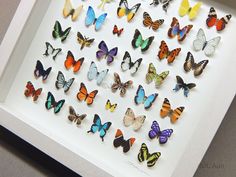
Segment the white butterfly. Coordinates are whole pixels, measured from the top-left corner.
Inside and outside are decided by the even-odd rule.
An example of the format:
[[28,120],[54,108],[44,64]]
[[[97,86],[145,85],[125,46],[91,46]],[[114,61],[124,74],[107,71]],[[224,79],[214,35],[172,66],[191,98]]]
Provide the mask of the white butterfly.
[[70,88],[74,81],[74,78],[72,78],[67,81],[66,81],[64,76],[62,72],[60,71],[59,70],[57,77],[57,81],[55,83],[56,88],[58,89],[63,88],[65,93],[66,92],[70,89]]
[[197,39],[193,41],[193,46],[196,52],[197,51],[203,50],[204,51],[206,56],[210,56],[214,54],[215,50],[219,43],[221,39],[221,37],[219,36],[212,39],[208,41],[207,42],[205,34],[203,30],[203,29],[200,28],[197,34]]
[[146,116],[144,115],[139,116],[135,117],[135,115],[132,109],[131,108],[127,108],[123,121],[124,125],[127,127],[132,125],[134,130],[134,131],[138,131],[142,126],[146,118]]
[[142,58],[137,59],[135,62],[133,62],[131,61],[131,57],[129,53],[129,52],[126,51],[124,56],[123,59],[122,63],[121,64],[121,68],[123,71],[130,70],[130,71],[132,75],[136,73],[137,72],[142,61]]
[[100,72],[99,73],[96,65],[92,60],[88,73],[87,72],[87,77],[91,82],[91,80],[96,79],[97,83],[97,85],[100,85],[108,73],[109,69],[103,70]]
[[54,48],[49,42],[45,42],[46,48],[45,53],[42,55],[47,56],[52,55],[53,60],[55,60],[57,56],[62,50],[61,48]]

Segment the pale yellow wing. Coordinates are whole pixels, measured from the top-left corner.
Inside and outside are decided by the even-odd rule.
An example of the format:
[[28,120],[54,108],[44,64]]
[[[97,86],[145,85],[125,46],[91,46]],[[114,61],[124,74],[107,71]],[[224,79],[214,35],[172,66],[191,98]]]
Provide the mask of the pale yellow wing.
[[71,11],[73,8],[71,3],[70,0],[65,0],[65,2],[63,10],[63,15],[64,17],[68,17],[70,15]]
[[75,12],[73,13],[71,19],[72,17],[72,21],[75,21],[78,17],[82,11],[83,7],[83,5],[81,5],[73,11]]
[[196,16],[197,16],[202,4],[202,2],[198,2],[194,7],[192,7],[189,13],[189,19],[192,20],[196,18]]
[[182,2],[179,8],[179,15],[182,17],[186,15],[189,11],[190,9],[190,5],[188,0],[182,0]]

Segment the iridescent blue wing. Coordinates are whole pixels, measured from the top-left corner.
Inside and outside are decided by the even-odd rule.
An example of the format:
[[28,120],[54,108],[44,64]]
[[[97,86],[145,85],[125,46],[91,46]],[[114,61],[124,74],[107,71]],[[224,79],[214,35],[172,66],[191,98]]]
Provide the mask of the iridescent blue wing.
[[158,95],[159,94],[156,93],[152,94],[145,99],[144,103],[144,107],[145,109],[149,109],[152,105],[152,104],[156,99]]
[[95,23],[95,30],[98,31],[101,27],[105,20],[107,15],[107,13],[103,13],[105,14],[100,15],[97,19]]
[[104,136],[105,136],[107,131],[110,127],[112,123],[111,122],[107,122],[103,124],[99,131],[100,131],[100,136],[102,140],[103,142],[104,140]]
[[136,104],[140,104],[144,102],[145,100],[145,92],[142,86],[140,84],[137,90],[136,95],[134,98],[135,105]]
[[93,9],[91,6],[89,6],[87,12],[85,21],[85,25],[88,26],[94,23],[95,19],[96,19],[94,10]]
[[60,112],[60,111],[63,106],[65,102],[64,98],[63,100],[58,101],[55,106],[54,108],[54,112],[55,114],[59,112]]
[[102,125],[101,126],[101,121],[100,117],[96,114],[95,113],[93,123],[89,131],[88,130],[88,134],[90,132],[94,133],[100,130],[100,129]]

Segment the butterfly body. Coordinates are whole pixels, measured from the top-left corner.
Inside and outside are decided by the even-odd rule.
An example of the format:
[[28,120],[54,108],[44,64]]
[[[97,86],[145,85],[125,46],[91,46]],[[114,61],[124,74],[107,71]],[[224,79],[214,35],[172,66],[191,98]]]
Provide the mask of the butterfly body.
[[151,128],[151,130],[149,132],[149,137],[150,139],[159,138],[159,143],[161,144],[165,144],[168,140],[168,139],[171,135],[173,132],[173,130],[171,129],[166,129],[161,131],[159,124],[158,125],[157,121],[153,121]]
[[48,92],[47,98],[45,104],[46,109],[49,109],[47,110],[54,108],[54,112],[55,114],[59,113],[65,102],[65,100],[63,99],[57,102],[56,102],[54,97],[51,92]]
[[48,42],[44,43],[46,44],[46,50],[44,54],[42,55],[46,56],[53,55],[52,57],[54,61],[55,60],[57,56],[62,50],[61,48],[55,48]]
[[188,52],[184,65],[184,69],[187,73],[188,72],[192,69],[194,72],[194,76],[198,76],[202,74],[203,70],[204,70],[208,63],[208,60],[203,60],[197,63],[195,63],[194,58],[191,52]]
[[158,31],[156,30],[159,29],[160,26],[164,23],[164,19],[161,19],[153,21],[150,15],[146,12],[144,12],[143,15],[143,24],[144,26],[150,28],[148,29],[152,28],[154,31]]
[[119,4],[119,7],[117,9],[117,16],[120,18],[124,16],[127,16],[127,21],[130,22],[134,17],[139,8],[140,8],[141,4],[142,3],[139,3],[130,8],[129,8],[127,0],[121,0]]
[[117,104],[111,104],[110,100],[108,99],[106,103],[105,108],[107,110],[111,110],[109,111],[114,112],[115,108],[116,110]]
[[97,81],[97,85],[101,85],[102,82],[105,78],[108,73],[109,69],[104,70],[100,72],[99,73],[96,65],[92,60],[87,76],[88,80],[90,80],[90,81],[94,79],[98,80]]
[[181,89],[185,90],[184,91],[184,96],[188,97],[189,92],[192,88],[196,87],[196,84],[194,83],[190,83],[186,84],[180,76],[176,76],[177,83],[174,89],[173,90],[177,92],[178,91]]
[[77,40],[81,46],[80,50],[82,50],[86,45],[86,47],[90,47],[90,46],[94,41],[96,39],[93,38],[91,39],[85,36],[84,36],[79,32],[77,32]]
[[159,74],[157,74],[156,69],[153,64],[154,63],[150,63],[149,66],[148,71],[146,75],[146,81],[148,84],[152,82],[153,81],[155,82],[155,86],[156,88],[160,87],[163,82],[169,74],[169,71],[165,71]]
[[73,72],[75,73],[79,71],[84,61],[84,57],[81,58],[76,61],[74,57],[74,56],[71,51],[68,51],[66,59],[64,62],[64,65],[67,70],[71,68],[73,68]]
[[158,93],[150,94],[152,95],[146,96],[145,93],[144,89],[140,84],[137,90],[136,94],[134,98],[134,101],[136,105],[143,104],[144,104],[144,108],[147,110],[148,109],[152,106],[153,103],[156,99],[158,95]]
[[80,125],[82,121],[87,115],[85,114],[80,115],[76,113],[75,109],[71,106],[69,106],[69,111],[68,120],[72,122],[74,122],[78,125]]
[[72,27],[68,27],[64,32],[62,29],[61,25],[59,21],[56,21],[54,27],[52,34],[53,38],[55,39],[60,38],[62,43],[63,42],[64,42],[68,36],[70,32],[71,28]]
[[42,80],[45,81],[48,77],[51,71],[52,67],[47,68],[49,69],[44,70],[44,68],[42,64],[38,59],[36,65],[34,72],[34,75],[37,79],[38,78],[42,76]]
[[126,153],[128,152],[134,143],[135,142],[135,138],[131,138],[127,140],[124,139],[122,131],[119,129],[117,129],[117,130],[114,141],[113,142],[114,147],[116,147],[116,148],[120,146],[123,147],[123,152]]
[[103,142],[104,140],[104,136],[105,136],[107,131],[110,127],[112,124],[111,122],[107,122],[103,124],[102,125],[101,120],[99,116],[100,115],[95,114],[94,116],[93,123],[89,131],[88,132],[88,133],[92,132],[93,133],[99,132],[100,133],[100,137],[102,140]]
[[98,92],[98,90],[95,90],[89,93],[88,92],[86,87],[83,82],[82,84],[81,82],[79,92],[77,94],[77,99],[80,101],[86,101],[87,105],[91,105],[93,102]]
[[108,65],[112,63],[114,61],[114,57],[117,55],[118,51],[118,47],[115,47],[110,50],[108,48],[105,42],[103,41],[102,40],[99,44],[98,48],[100,49],[96,52],[96,57],[99,59],[103,58],[107,59],[107,63]]
[[164,117],[169,116],[172,123],[175,123],[179,118],[183,112],[185,108],[186,107],[181,106],[175,109],[171,109],[171,106],[169,100],[166,98],[165,98],[160,111],[160,115],[162,118],[166,118]]
[[139,48],[137,47],[141,47],[141,51],[144,52],[148,50],[154,39],[154,36],[152,36],[144,40],[143,39],[143,38],[139,30],[137,29],[136,28],[135,33],[133,37],[133,39],[131,43],[134,49]]
[[161,44],[159,48],[160,49],[157,56],[159,56],[157,57],[161,60],[165,58],[167,59],[168,64],[173,63],[174,61],[181,51],[181,48],[177,48],[170,51],[165,41],[161,41]]
[[123,71],[130,70],[131,74],[134,75],[138,70],[141,64],[142,60],[142,58],[137,59],[135,62],[133,62],[131,61],[131,57],[128,51],[126,51],[124,55],[123,60],[121,63],[121,68]]
[[100,29],[105,21],[107,14],[108,13],[105,13],[101,15],[97,18],[95,17],[95,13],[93,8],[90,6],[89,5],[87,12],[85,21],[85,25],[88,26],[93,25],[91,24],[95,25],[95,29],[96,31],[100,30]]
[[114,35],[117,34],[117,36],[120,36],[124,30],[124,28],[118,29],[117,25],[114,25],[113,30],[114,31],[112,31]]
[[121,97],[125,96],[126,92],[127,89],[131,87],[132,87],[133,81],[130,80],[126,82],[125,83],[121,82],[120,77],[118,74],[119,73],[114,73],[114,82],[111,87],[112,92],[116,92],[119,88],[120,92],[120,95]]
[[190,20],[191,20],[195,19],[198,14],[199,11],[202,4],[202,2],[197,2],[197,4],[192,7],[190,7],[189,0],[182,0],[182,2],[179,9],[179,15],[182,17],[188,14]]
[[26,85],[26,90],[25,88],[24,95],[27,97],[32,96],[33,97],[33,101],[37,101],[37,100],[41,93],[43,89],[41,88],[35,89],[33,85],[29,80]]
[[161,155],[161,153],[159,152],[155,152],[151,154],[149,152],[147,145],[144,143],[142,143],[138,156],[139,163],[140,162],[147,161],[147,165],[148,167],[152,167],[154,166]]
[[209,12],[208,17],[206,21],[206,23],[209,28],[215,26],[216,26],[216,30],[219,31],[220,31],[224,30],[226,26],[232,17],[232,15],[231,14],[227,15],[226,16],[221,18],[222,19],[218,19],[217,16],[216,10],[212,7],[211,7]]
[[65,3],[63,10],[63,15],[66,19],[68,16],[71,16],[71,20],[74,21],[77,19],[81,12],[83,8],[83,5],[81,5],[75,9],[73,8],[70,0],[66,0]]
[[221,38],[222,37],[218,36],[208,41],[207,42],[205,34],[203,30],[203,29],[200,28],[197,34],[197,38],[193,41],[193,47],[195,51],[200,51],[200,50],[204,51],[205,55],[208,56],[212,56],[215,52],[217,46],[219,45]]
[[188,25],[181,29],[180,30],[179,20],[178,22],[177,18],[173,17],[170,29],[168,31],[168,35],[170,38],[174,38],[176,35],[179,42],[185,41],[183,40],[185,39],[187,35],[190,31],[192,29],[193,25]]
[[64,76],[62,72],[60,71],[59,70],[57,77],[57,81],[56,79],[55,85],[57,89],[63,88],[65,93],[68,92],[73,83],[75,78],[72,78],[67,81],[66,81]]

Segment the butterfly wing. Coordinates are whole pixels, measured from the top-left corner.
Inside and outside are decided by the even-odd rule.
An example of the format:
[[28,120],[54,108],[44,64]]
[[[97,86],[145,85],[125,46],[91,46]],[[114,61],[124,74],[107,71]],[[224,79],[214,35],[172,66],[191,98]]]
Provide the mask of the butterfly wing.
[[202,73],[209,61],[210,60],[203,60],[201,61],[197,64],[195,64],[194,71],[194,76],[198,76],[202,74]]
[[156,122],[158,121],[153,121],[152,125],[151,126],[151,130],[149,131],[149,135],[148,133],[150,139],[153,139],[159,136],[160,128],[158,123]]
[[94,9],[90,6],[89,5],[87,12],[85,21],[85,25],[88,26],[89,26],[94,23],[95,19],[96,19]]
[[143,15],[143,24],[145,27],[149,27],[150,28],[151,27],[153,22],[151,17],[150,16],[147,12],[144,12]]
[[112,91],[113,92],[114,92],[118,89],[120,88],[121,84],[120,76],[116,73],[114,73],[114,82],[111,87]]
[[146,75],[146,81],[148,84],[152,82],[157,75],[156,69],[154,65],[152,64],[154,63],[150,63],[149,66],[148,71]]
[[161,60],[168,57],[169,51],[169,49],[165,41],[163,40],[162,39],[159,49],[160,49],[158,53],[158,58]]
[[134,81],[130,80],[124,83],[121,83],[120,88],[120,96],[122,97],[126,94],[126,90],[132,86],[133,82]]
[[105,69],[107,70],[101,70],[103,71],[99,72],[96,79],[97,79],[97,85],[101,85],[101,84],[107,75],[109,70],[110,69]]
[[93,124],[91,126],[90,131],[89,129],[88,134],[89,132],[96,133],[98,130],[99,132],[99,130],[101,127],[102,126],[100,117],[96,114],[94,115]]
[[118,50],[118,47],[116,47],[112,49],[108,52],[107,57],[107,63],[108,65],[112,63],[114,59],[114,58],[117,54]]
[[132,109],[131,108],[127,108],[126,112],[125,113],[125,117],[124,115],[123,122],[126,127],[127,127],[133,124],[135,120],[135,115]]
[[88,72],[87,75],[88,79],[91,80],[96,79],[98,74],[98,70],[96,64],[92,61]]
[[183,80],[180,76],[176,76],[177,83],[174,89],[172,90],[177,91],[179,91],[182,87],[183,89],[185,85],[186,85]]
[[60,71],[59,70],[57,77],[57,81],[56,79],[55,85],[57,89],[63,88],[66,83],[65,78],[62,72]]
[[68,92],[73,83],[75,78],[73,78],[69,79],[69,80],[65,82],[65,84],[63,88],[64,88],[64,91],[65,93]]
[[130,70],[130,71],[133,76],[138,70],[141,64],[142,60],[142,58],[140,58],[133,63],[131,63]]
[[86,99],[88,94],[87,91],[86,87],[85,87],[84,83],[81,82],[79,92],[77,94],[77,99],[80,101],[82,101]]
[[24,94],[26,97],[30,97],[29,96],[34,94],[35,90],[35,89],[33,85],[29,80],[26,85],[26,88]]
[[156,93],[152,94],[145,99],[144,103],[144,107],[146,110],[150,108],[151,107],[153,103],[156,99],[158,95],[159,94]]
[[141,5],[141,3],[139,3],[135,5],[130,9],[128,10],[127,19],[128,22],[130,22],[134,17],[136,13]]
[[124,71],[128,70],[129,68],[130,70],[131,65],[131,61],[132,63],[131,58],[131,57],[128,51],[126,51],[123,57],[123,60],[121,64],[121,69]]
[[103,41],[101,41],[98,46],[99,49],[96,53],[96,57],[99,59],[103,58],[103,57],[108,55],[108,48],[105,42]]
[[51,92],[48,92],[47,98],[45,104],[46,109],[48,109],[48,110],[54,107],[55,103],[56,105],[55,99]]
[[105,14],[100,15],[97,19],[95,23],[95,30],[98,31],[101,27],[105,20],[107,15],[107,13],[103,13]]
[[189,13],[189,19],[192,20],[196,18],[198,14],[202,4],[202,2],[197,2],[197,4],[192,7]]
[[216,48],[218,45],[221,39],[221,37],[219,36],[217,37],[216,37],[207,42],[206,43],[205,48],[203,49],[205,53],[205,55],[209,57],[210,56],[212,56],[215,52]]
[[141,51],[144,52],[148,50],[154,39],[154,36],[152,36],[148,38],[142,42],[141,47]]
[[169,100],[166,98],[165,98],[163,103],[162,106],[161,110],[160,111],[160,116],[163,118],[167,116],[170,112],[171,110],[171,106]]
[[149,152],[146,144],[144,143],[142,143],[138,156],[139,163],[140,162],[142,162],[148,159],[149,155]]
[[206,37],[204,32],[202,28],[200,28],[197,34],[197,38],[194,40],[193,45],[194,50],[197,51],[203,50],[204,47],[206,43]]
[[64,98],[63,100],[61,100],[57,102],[56,103],[54,107],[54,112],[55,114],[59,112],[60,112],[60,111],[63,106],[65,102]]
[[132,43],[133,48],[138,48],[140,45],[141,47],[141,45],[143,42],[142,36],[139,30],[137,29],[136,29],[134,34],[133,39],[131,43]]
[[143,103],[145,99],[145,93],[144,89],[140,84],[138,88],[135,96],[134,99],[135,104],[138,104],[136,105]]
[[107,122],[103,124],[99,131],[100,133],[100,137],[102,140],[103,142],[104,140],[104,138],[108,129],[109,129],[112,124],[111,122]]
[[61,23],[60,25],[59,21],[56,21],[54,27],[52,34],[53,38],[56,38],[54,39],[61,37],[62,33]]
[[189,13],[190,6],[189,1],[190,0],[182,0],[181,4],[179,8],[179,15],[182,17]]
[[161,155],[161,153],[160,152],[156,152],[151,154],[148,156],[147,162],[147,166],[149,167],[153,167],[154,166]]
[[156,88],[160,87],[163,82],[167,77],[169,75],[169,71],[165,71],[163,72],[158,75],[156,75],[155,80],[155,86]]
[[37,60],[36,67],[34,71],[34,74],[37,79],[38,77],[42,76],[42,80],[45,81],[48,77],[51,71],[52,67],[50,67],[46,70],[44,70],[44,68],[42,64],[39,60]]
[[194,58],[191,52],[188,52],[187,55],[184,65],[184,69],[187,73],[188,72],[194,67],[195,61],[194,63]]
[[71,4],[70,0],[66,0],[64,6],[63,11],[63,15],[64,17],[68,17],[70,14],[71,16],[71,14],[73,10],[72,4]]
[[183,112],[185,108],[183,107],[179,107],[175,109],[171,112],[170,117],[171,122],[174,123],[177,121]]
[[229,21],[232,17],[232,15],[226,15],[226,16],[221,18],[221,19],[217,21],[216,26],[217,31],[221,31],[225,29],[226,25],[226,23],[227,25]]
[[160,132],[159,141],[160,144],[165,144],[168,140],[169,136],[170,137],[173,132],[173,130],[171,129],[168,129],[164,130]]

